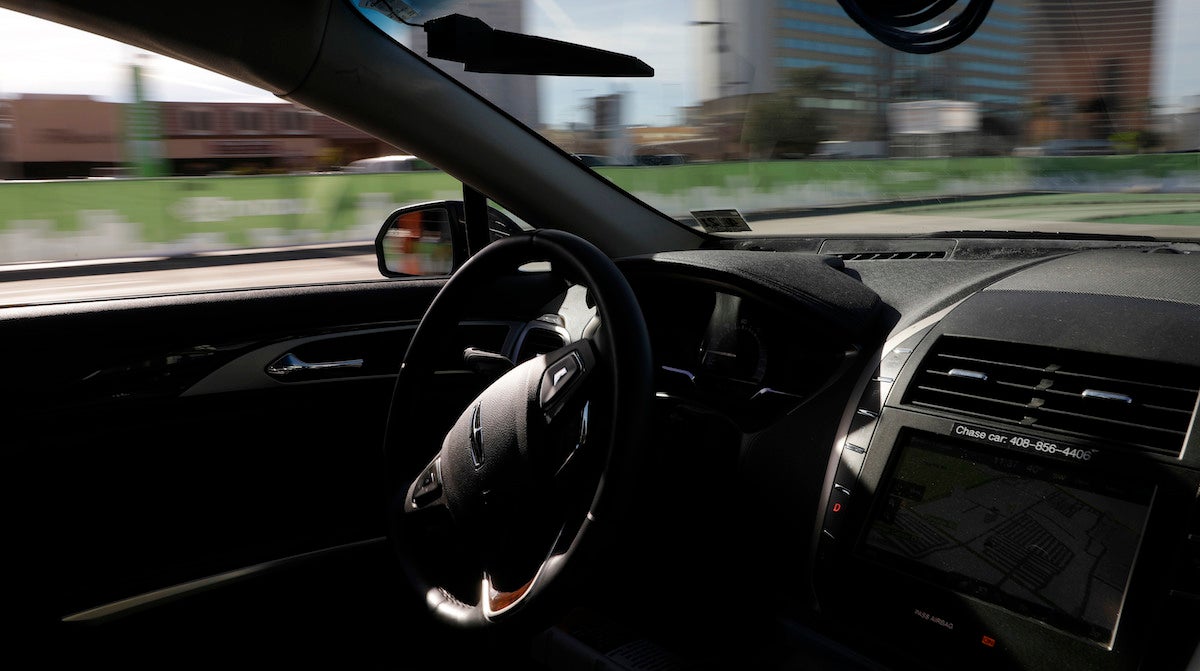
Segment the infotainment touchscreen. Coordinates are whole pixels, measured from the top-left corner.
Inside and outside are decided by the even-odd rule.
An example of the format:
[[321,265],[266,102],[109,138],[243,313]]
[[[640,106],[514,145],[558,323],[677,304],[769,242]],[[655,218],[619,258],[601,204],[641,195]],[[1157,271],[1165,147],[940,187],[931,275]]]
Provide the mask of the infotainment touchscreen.
[[938,436],[911,433],[899,447],[900,455],[882,489],[883,499],[875,506],[861,550],[869,556],[886,556],[889,564],[903,566],[905,570],[950,588],[1105,644],[1112,641],[1154,490],[1148,485],[1123,482],[1118,478],[1003,450],[989,451]]

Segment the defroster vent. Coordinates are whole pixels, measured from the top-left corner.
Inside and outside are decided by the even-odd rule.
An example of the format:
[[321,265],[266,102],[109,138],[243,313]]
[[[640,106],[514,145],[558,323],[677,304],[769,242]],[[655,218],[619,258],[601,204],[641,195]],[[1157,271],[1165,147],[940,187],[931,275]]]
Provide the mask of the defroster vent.
[[913,406],[966,415],[1130,445],[1157,454],[1176,456],[1180,455],[1200,390],[1200,372],[1197,368],[1048,347],[957,336],[941,336],[908,387],[905,402]]
[[899,260],[913,260],[942,259],[946,257],[946,251],[871,251],[839,253],[835,255],[845,261]]

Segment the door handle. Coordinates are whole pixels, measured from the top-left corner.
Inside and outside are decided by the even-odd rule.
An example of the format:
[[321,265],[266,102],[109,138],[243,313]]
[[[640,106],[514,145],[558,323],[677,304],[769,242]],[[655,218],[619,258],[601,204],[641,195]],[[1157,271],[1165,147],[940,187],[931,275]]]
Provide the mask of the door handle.
[[286,377],[303,373],[328,370],[347,369],[355,369],[363,367],[364,362],[363,358],[338,361],[320,362],[305,362],[293,353],[289,352],[270,364],[266,369],[267,374],[276,377]]

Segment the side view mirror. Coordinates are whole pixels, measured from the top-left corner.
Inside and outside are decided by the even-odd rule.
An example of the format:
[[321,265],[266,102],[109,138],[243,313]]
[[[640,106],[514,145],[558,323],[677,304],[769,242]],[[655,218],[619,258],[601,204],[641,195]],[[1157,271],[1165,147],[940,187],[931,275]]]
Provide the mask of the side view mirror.
[[[423,203],[399,208],[388,215],[375,239],[375,253],[379,272],[386,277],[399,277],[448,275],[466,260],[468,256],[465,227],[465,208],[463,202],[450,200]],[[492,241],[520,232],[522,228],[509,217],[495,208],[489,207],[489,232]]]

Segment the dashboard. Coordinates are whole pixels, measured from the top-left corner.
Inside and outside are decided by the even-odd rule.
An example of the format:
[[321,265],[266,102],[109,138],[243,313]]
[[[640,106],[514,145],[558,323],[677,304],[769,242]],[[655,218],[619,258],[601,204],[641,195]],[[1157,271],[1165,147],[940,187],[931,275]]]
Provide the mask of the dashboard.
[[[596,590],[622,626],[560,625],[537,641],[545,667],[580,668],[559,659],[599,661],[647,627],[683,659],[704,662],[721,639],[746,668],[865,669],[1195,669],[1200,617],[1200,433],[1194,430],[1200,366],[1200,246],[1157,242],[960,237],[919,239],[736,239],[702,250],[620,259],[649,327],[655,370],[654,420],[634,539],[612,561],[617,584]],[[28,406],[48,407],[21,435],[29,446],[12,472],[56,473],[63,445],[81,465],[57,491],[32,478],[11,490],[65,520],[86,502],[95,520],[64,541],[31,516],[27,545],[97,547],[87,566],[48,574],[63,591],[61,616],[246,565],[379,538],[377,434],[407,341],[439,282],[405,281],[319,292],[293,291],[232,313],[223,296],[152,302],[115,313],[84,305],[10,321],[10,334],[36,355],[14,362]],[[448,366],[436,387],[451,422],[480,383],[482,364],[463,356],[468,347],[520,361],[557,348],[597,327],[586,293],[547,274],[526,273],[486,297],[446,345]],[[145,492],[142,464],[163,458],[162,436],[192,465],[150,493],[105,502],[105,491]],[[83,361],[52,356],[77,332],[99,333],[98,355]],[[126,343],[138,323],[186,324],[175,337],[151,332]],[[119,459],[91,449],[97,428],[125,447]],[[229,482],[228,463],[239,463],[238,478],[213,498],[211,482]],[[49,424],[64,425],[64,435],[42,431]]]
[[[625,263],[652,332],[660,400],[705,408],[726,418],[743,433],[735,466],[756,500],[755,552],[782,557],[775,569],[805,576],[788,588],[784,619],[818,637],[833,655],[810,667],[1093,669],[1190,668],[1200,640],[1200,440],[1193,428],[1200,383],[1200,264],[1191,245],[1048,241],[1017,246],[1003,239],[930,240],[931,253],[889,252],[889,240],[807,241],[782,240],[731,243],[727,249]],[[807,634],[798,647],[814,647]]]

